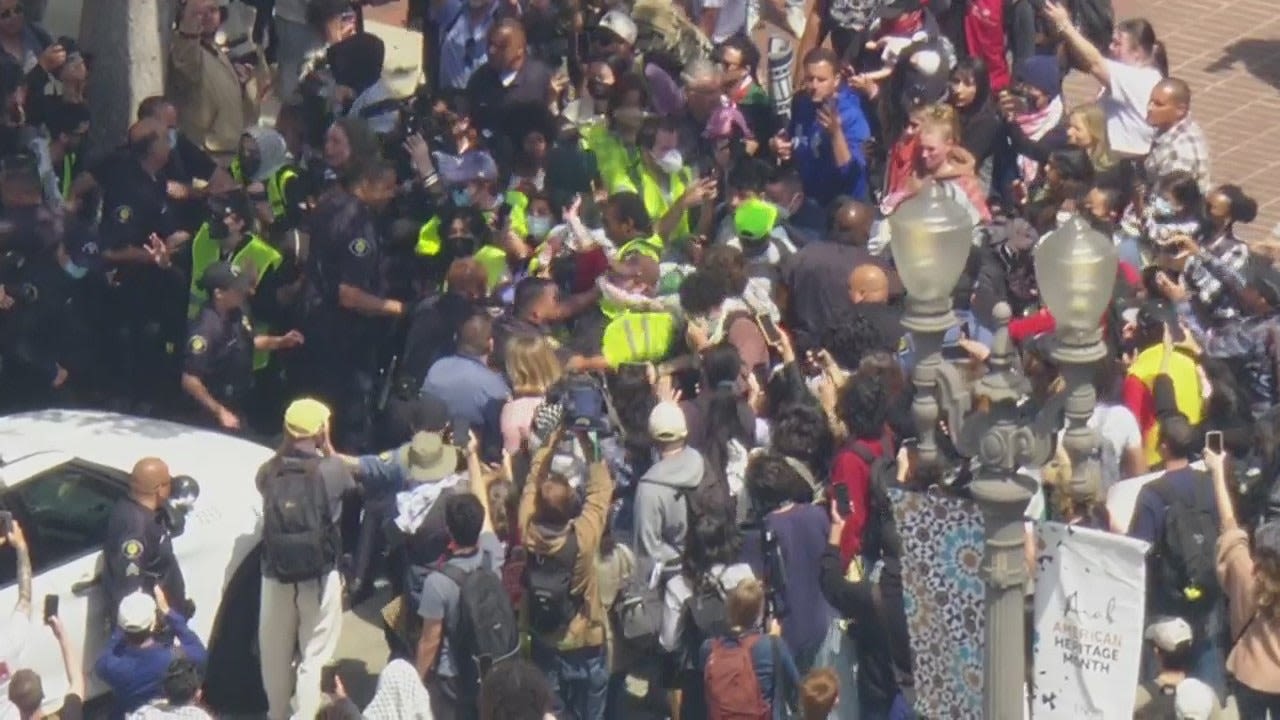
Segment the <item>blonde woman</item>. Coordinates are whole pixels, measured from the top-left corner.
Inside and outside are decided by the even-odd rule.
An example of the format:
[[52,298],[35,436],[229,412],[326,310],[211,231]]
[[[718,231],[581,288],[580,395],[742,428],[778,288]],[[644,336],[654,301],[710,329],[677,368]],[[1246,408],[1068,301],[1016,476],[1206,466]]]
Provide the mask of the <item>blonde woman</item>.
[[1075,107],[1069,114],[1066,133],[1068,144],[1086,152],[1092,164],[1095,175],[1111,171],[1117,164],[1110,145],[1105,114],[1101,107],[1096,102]]
[[525,449],[529,438],[532,422],[536,409],[543,401],[548,390],[561,376],[561,366],[550,343],[542,336],[524,336],[516,335],[508,341],[505,350],[505,368],[507,377],[512,388],[512,399],[508,401],[501,411],[500,422],[504,451],[513,454]]
[[1217,576],[1230,608],[1230,630],[1233,641],[1226,663],[1226,669],[1236,682],[1234,693],[1241,718],[1280,717],[1280,521],[1272,520],[1264,523],[1255,530],[1252,547],[1247,532],[1238,525],[1226,479],[1224,454],[1205,448],[1204,462],[1212,477],[1220,526],[1217,548]]

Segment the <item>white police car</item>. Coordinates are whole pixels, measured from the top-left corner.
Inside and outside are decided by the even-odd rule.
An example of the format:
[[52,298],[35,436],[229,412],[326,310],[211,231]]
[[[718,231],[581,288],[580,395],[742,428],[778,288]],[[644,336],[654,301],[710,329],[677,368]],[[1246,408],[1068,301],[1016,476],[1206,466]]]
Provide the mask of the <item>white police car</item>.
[[[210,694],[223,695],[215,686],[225,686],[229,708],[247,701],[251,706],[261,687],[251,648],[256,639],[259,578],[256,548],[260,542],[261,499],[253,484],[258,467],[273,454],[267,447],[222,434],[169,422],[94,411],[44,410],[0,418],[0,509],[12,512],[25,531],[33,565],[33,601],[35,620],[15,666],[34,668],[43,678],[46,699],[60,703],[67,686],[58,644],[39,618],[45,594],[59,595],[59,614],[71,638],[81,643],[90,699],[108,692],[91,670],[106,642],[109,632],[101,585],[103,537],[113,504],[128,493],[128,475],[135,462],[146,455],[164,459],[173,475],[195,478],[200,491],[172,545],[185,577],[187,593],[197,608],[191,626],[210,648]],[[14,551],[0,547],[0,618],[7,618],[18,600]]]

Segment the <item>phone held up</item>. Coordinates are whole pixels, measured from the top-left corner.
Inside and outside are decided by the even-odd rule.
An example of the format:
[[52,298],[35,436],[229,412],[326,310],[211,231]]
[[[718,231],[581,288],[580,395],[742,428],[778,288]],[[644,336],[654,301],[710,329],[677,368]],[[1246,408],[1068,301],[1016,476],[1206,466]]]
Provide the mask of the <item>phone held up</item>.
[[59,603],[59,596],[55,594],[49,594],[44,596],[43,615],[43,619],[46,624],[50,622],[50,620],[58,615]]
[[1205,446],[1207,450],[1216,454],[1222,454],[1224,450],[1222,431],[1208,431],[1205,436]]

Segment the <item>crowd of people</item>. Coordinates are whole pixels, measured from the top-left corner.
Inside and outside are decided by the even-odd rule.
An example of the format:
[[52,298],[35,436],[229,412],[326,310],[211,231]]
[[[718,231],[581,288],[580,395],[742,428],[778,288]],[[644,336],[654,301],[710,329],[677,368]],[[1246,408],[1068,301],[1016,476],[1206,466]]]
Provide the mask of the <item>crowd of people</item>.
[[[279,448],[255,479],[263,498],[260,612],[254,655],[268,718],[863,718],[918,718],[898,534],[884,506],[887,488],[968,498],[976,460],[961,456],[942,417],[937,462],[917,457],[911,371],[921,359],[908,329],[887,219],[924,191],[967,213],[974,229],[942,354],[972,380],[984,375],[997,340],[1011,343],[1034,409],[1065,389],[1053,355],[1054,318],[1042,302],[1031,260],[1043,239],[1079,218],[1114,243],[1121,262],[1102,325],[1108,352],[1095,368],[1098,487],[1082,498],[1064,449],[1047,466],[1022,468],[1040,487],[1026,514],[1150,541],[1145,655],[1135,718],[1280,718],[1280,415],[1280,273],[1273,245],[1236,234],[1259,210],[1243,187],[1212,182],[1209,145],[1150,21],[1112,18],[1108,1],[896,0],[818,1],[808,13],[734,0],[694,3],[446,0],[410,4],[423,35],[426,82],[412,98],[396,98],[384,80],[386,48],[349,0],[182,1],[167,43],[166,93],[143,101],[127,134],[91,148],[93,60],[26,17],[24,0],[0,0],[0,205],[0,405],[5,411],[87,406],[205,426]],[[93,669],[112,690],[112,717],[203,718],[219,712],[201,693],[207,660],[175,562],[154,582],[142,553],[173,553],[155,517],[174,480],[150,457],[133,470],[130,507],[104,548],[114,633]],[[357,707],[332,669],[345,609],[369,600],[392,593],[381,614],[391,655],[370,705]],[[6,655],[6,640],[38,631],[22,518],[12,517],[0,543],[16,554],[20,604],[0,633],[0,679],[16,718],[41,718],[41,678]],[[61,717],[83,713],[84,668],[57,615],[45,619],[63,645],[70,688]],[[1096,98],[1065,98],[1064,78],[1076,69],[1102,86]],[[795,68],[775,64],[762,28],[794,50]],[[258,18],[235,37],[224,24],[253,6]],[[264,97],[281,101],[272,123],[259,118]]]

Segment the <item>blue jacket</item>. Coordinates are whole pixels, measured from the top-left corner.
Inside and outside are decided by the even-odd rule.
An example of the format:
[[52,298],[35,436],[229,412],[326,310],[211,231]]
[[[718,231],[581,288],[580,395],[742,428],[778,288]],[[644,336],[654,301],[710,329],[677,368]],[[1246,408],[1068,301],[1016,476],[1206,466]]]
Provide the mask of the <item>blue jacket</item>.
[[118,626],[113,632],[103,653],[95,663],[95,672],[111,689],[115,697],[112,717],[120,717],[161,696],[163,681],[172,660],[182,655],[203,667],[207,662],[207,652],[199,637],[192,632],[181,615],[171,611],[165,617],[176,638],[181,642],[181,648],[158,643],[140,647],[126,644],[123,630]]
[[817,119],[818,106],[808,94],[796,95],[793,99],[789,132],[793,145],[792,157],[802,179],[805,195],[824,207],[840,195],[848,195],[867,202],[869,195],[869,186],[863,144],[872,135],[858,95],[842,84],[837,91],[836,99],[842,128],[853,158],[849,165],[837,166],[834,157],[832,141]]

